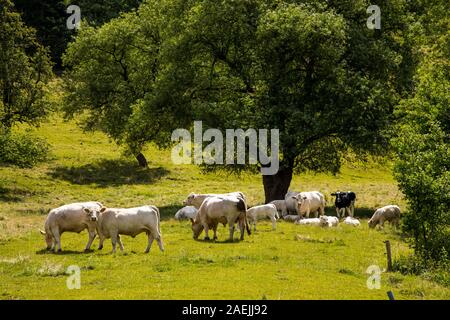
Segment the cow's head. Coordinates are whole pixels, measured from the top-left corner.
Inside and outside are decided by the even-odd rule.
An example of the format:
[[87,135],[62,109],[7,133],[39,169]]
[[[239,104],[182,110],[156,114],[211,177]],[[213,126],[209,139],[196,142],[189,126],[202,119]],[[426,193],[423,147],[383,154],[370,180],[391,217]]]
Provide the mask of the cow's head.
[[193,200],[194,200],[196,195],[194,193],[190,193],[187,198],[183,201],[183,205],[187,206],[188,205],[192,205]]
[[100,209],[85,208],[83,209],[86,214],[86,215],[90,221],[96,222],[97,221],[100,214],[101,213],[105,211],[106,209],[107,208],[103,207]]
[[369,228],[373,228],[371,229],[375,228],[376,224],[374,220],[372,219],[371,218],[368,222],[368,224]]
[[328,219],[326,217],[322,216],[320,216],[320,226],[324,227],[329,225]]
[[295,201],[296,199],[298,203],[300,206],[303,202],[303,201],[307,199],[307,197],[305,196],[301,196],[303,195],[299,194],[295,196],[292,196],[293,199],[294,197]]
[[192,224],[191,226],[193,233],[193,237],[195,240],[198,239],[199,236],[203,230],[203,225],[199,222],[201,221],[195,221],[194,219],[190,218],[191,224]]
[[53,242],[53,240],[52,236],[44,231],[40,230],[40,232],[43,236],[44,235],[47,247],[47,250],[50,250],[52,246]]

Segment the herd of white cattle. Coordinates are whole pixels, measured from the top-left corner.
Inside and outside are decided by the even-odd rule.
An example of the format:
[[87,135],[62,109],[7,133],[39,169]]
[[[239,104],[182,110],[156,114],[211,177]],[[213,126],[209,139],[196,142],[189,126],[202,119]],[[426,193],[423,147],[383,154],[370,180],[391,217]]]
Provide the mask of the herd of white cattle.
[[[267,204],[248,207],[245,195],[241,192],[234,192],[222,194],[199,194],[191,193],[183,202],[184,207],[176,212],[175,219],[179,220],[190,219],[194,239],[198,239],[199,235],[205,231],[205,240],[209,240],[209,231],[213,230],[213,240],[217,239],[217,226],[221,224],[229,226],[229,240],[232,241],[236,224],[240,232],[240,240],[244,239],[245,230],[250,235],[252,225],[255,232],[257,220],[270,219],[275,231],[278,218],[300,225],[313,225],[330,228],[338,226],[342,217],[342,223],[356,227],[360,225],[360,221],[353,217],[355,197],[354,192],[342,193],[337,192],[336,205],[336,216],[325,216],[325,198],[319,191],[310,192],[288,192],[284,200],[276,200]],[[89,238],[85,251],[89,251],[97,233],[99,237],[99,251],[103,248],[103,241],[110,238],[112,243],[112,251],[116,253],[116,245],[119,244],[120,251],[124,250],[120,235],[127,235],[133,237],[145,232],[148,237],[148,243],[145,252],[148,253],[154,240],[158,243],[160,250],[164,251],[160,226],[160,212],[156,206],[144,206],[132,208],[108,208],[99,202],[84,202],[64,205],[50,211],[45,222],[45,231],[40,231],[45,237],[48,250],[61,251],[61,235],[65,232],[80,232],[87,229]],[[400,219],[400,208],[395,205],[388,205],[376,210],[368,223],[369,228],[374,228],[378,225],[382,228],[385,222],[389,222],[397,227]],[[349,209],[347,217],[339,215],[343,207]],[[309,218],[310,214],[314,214],[315,218]]]

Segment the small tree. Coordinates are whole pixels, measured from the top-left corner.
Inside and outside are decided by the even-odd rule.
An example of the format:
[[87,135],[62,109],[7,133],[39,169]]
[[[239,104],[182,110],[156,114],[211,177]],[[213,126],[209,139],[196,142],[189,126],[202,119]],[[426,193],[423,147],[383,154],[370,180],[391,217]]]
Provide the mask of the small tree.
[[47,113],[47,106],[43,101],[44,91],[44,86],[51,75],[51,65],[48,51],[41,45],[37,42],[35,30],[25,25],[22,21],[20,15],[13,10],[14,8],[10,0],[0,0],[0,114],[0,124],[4,132],[9,132],[14,123],[24,123],[35,124]]

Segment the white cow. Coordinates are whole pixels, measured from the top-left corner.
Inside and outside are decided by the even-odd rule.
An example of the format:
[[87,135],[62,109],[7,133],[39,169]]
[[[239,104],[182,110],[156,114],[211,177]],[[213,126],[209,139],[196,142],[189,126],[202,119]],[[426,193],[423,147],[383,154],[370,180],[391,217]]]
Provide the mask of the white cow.
[[304,225],[320,225],[320,219],[318,218],[307,218],[303,219],[300,219],[294,222],[295,224]]
[[191,218],[194,219],[198,212],[198,209],[193,206],[185,206],[176,212],[175,217],[176,220],[191,219]]
[[393,225],[397,227],[398,227],[400,219],[400,208],[396,205],[387,205],[387,206],[380,208],[376,210],[371,218],[368,222],[369,227],[371,228],[375,228],[378,224],[383,228],[385,221],[389,222]]
[[263,205],[260,205],[252,207],[247,210],[247,217],[249,221],[250,225],[254,225],[254,231],[256,231],[256,226],[257,220],[262,220],[260,219],[268,218],[271,220],[272,224],[272,229],[275,230],[276,228],[276,219],[279,219],[279,217],[277,209],[275,205],[273,204],[267,204]]
[[251,234],[246,217],[246,210],[247,208],[244,200],[240,197],[226,196],[228,197],[220,196],[215,197],[207,197],[203,202],[195,219],[191,219],[193,235],[194,239],[197,239],[201,232],[205,229],[205,240],[209,240],[209,229],[213,229],[214,235],[214,240],[217,239],[217,226],[220,222],[225,225],[228,224],[230,232],[229,240],[233,242],[234,225],[237,221],[241,232],[240,240],[244,240],[244,226],[245,226],[249,235]]
[[284,200],[275,200],[269,203],[275,205],[280,217],[282,217],[288,214],[287,210],[286,201]]
[[154,206],[140,206],[142,207],[130,208],[109,208],[105,210],[100,214],[98,222],[98,231],[100,240],[99,247],[100,251],[103,247],[103,243],[106,238],[111,238],[112,242],[112,251],[116,253],[116,243],[119,243],[120,250],[123,251],[123,245],[120,238],[120,235],[128,235],[134,237],[144,231],[148,237],[148,244],[145,253],[149,252],[154,239],[156,239],[157,242],[161,251],[164,251],[160,228],[160,213],[158,208]]
[[45,231],[40,231],[45,237],[47,246],[47,250],[52,250],[61,252],[61,235],[65,232],[74,232],[79,233],[85,229],[88,229],[89,239],[85,249],[85,252],[89,250],[96,235],[96,231],[97,221],[99,213],[105,209],[100,202],[84,202],[82,203],[74,203],[62,206],[51,210],[49,213],[45,222]]
[[299,192],[289,191],[285,196],[285,202],[288,214],[290,214],[290,215],[294,214],[298,215],[298,201],[297,197],[299,194]]
[[336,217],[332,216],[328,216],[322,215],[320,218],[320,226],[325,227],[335,227],[339,225],[339,219]]
[[232,193],[216,194],[200,194],[190,193],[187,198],[183,201],[183,205],[189,206],[193,206],[198,209],[199,209],[205,199],[209,197],[230,197],[228,196],[242,198],[246,203],[246,200],[245,195],[241,192],[230,192]]
[[302,192],[294,197],[298,202],[298,214],[307,218],[309,218],[310,212],[314,213],[317,219],[319,212],[320,216],[324,215],[325,205],[325,200],[323,194],[317,191],[313,191],[311,192]]
[[355,226],[360,226],[360,221],[357,219],[350,216],[347,216],[344,221],[344,224],[351,225],[357,227]]

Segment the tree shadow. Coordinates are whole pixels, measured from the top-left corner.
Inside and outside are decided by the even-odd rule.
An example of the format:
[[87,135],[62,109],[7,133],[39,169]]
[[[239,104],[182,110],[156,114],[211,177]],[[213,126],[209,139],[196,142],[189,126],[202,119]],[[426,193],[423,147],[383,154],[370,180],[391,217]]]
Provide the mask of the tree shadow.
[[158,180],[167,175],[169,171],[163,167],[145,168],[140,167],[138,164],[132,161],[119,159],[115,160],[102,160],[96,163],[88,164],[78,167],[68,167],[62,166],[54,168],[48,174],[51,178],[63,180],[76,184],[83,185],[96,184],[101,187],[137,184],[146,184],[153,183]]
[[0,187],[0,202],[20,202],[24,201],[25,198],[36,194],[37,193],[33,192],[24,189],[14,188],[10,188]]
[[[355,207],[354,212],[354,217],[357,218],[371,218],[375,210],[374,208],[360,207]],[[325,207],[325,215],[330,216],[336,216],[336,210],[334,206],[332,207]],[[346,215],[347,217],[347,212]]]

